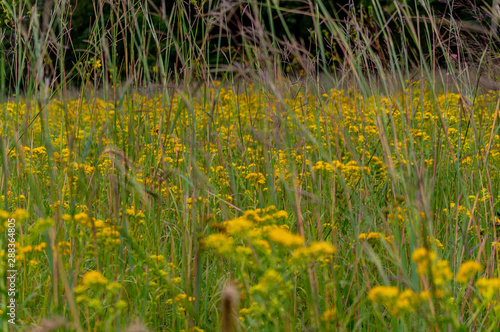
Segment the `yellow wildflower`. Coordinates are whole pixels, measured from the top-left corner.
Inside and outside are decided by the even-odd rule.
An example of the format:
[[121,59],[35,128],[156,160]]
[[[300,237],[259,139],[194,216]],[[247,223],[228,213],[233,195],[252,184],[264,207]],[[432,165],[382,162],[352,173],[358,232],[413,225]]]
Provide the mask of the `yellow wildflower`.
[[397,305],[397,313],[415,312],[415,310],[417,306],[420,302],[420,300],[419,296],[409,289],[408,289],[404,291],[398,296]]
[[336,248],[329,243],[322,241],[320,242],[314,242],[308,247],[303,247],[299,248],[294,251],[292,256],[292,260],[299,263],[309,263],[309,260],[316,260],[323,261],[327,260],[336,253]]
[[264,175],[261,173],[250,173],[244,178],[247,180],[249,180],[254,182],[257,184],[265,184],[266,180]]
[[288,247],[297,247],[303,245],[305,242],[304,238],[299,235],[294,235],[296,234],[291,233],[284,229],[279,227],[275,227],[268,231],[268,235],[271,240],[276,243]]
[[281,284],[283,281],[283,279],[280,274],[276,271],[272,269],[268,269],[261,278],[260,282],[256,285],[252,287],[251,288],[251,293],[259,293],[266,294],[271,290],[275,290],[277,285]]
[[288,217],[288,213],[286,211],[280,210],[282,211],[279,211],[273,214],[273,218],[278,219],[287,219]]
[[166,264],[166,260],[164,256],[162,255],[152,255],[149,257],[159,265],[162,266]]
[[440,286],[449,281],[453,278],[453,274],[450,268],[449,267],[449,262],[446,260],[440,260],[432,267],[433,277],[434,283],[438,286]]
[[185,294],[179,294],[175,297],[175,301],[179,302],[180,301],[187,299],[188,296]]
[[206,248],[210,248],[215,249],[218,253],[222,255],[231,254],[233,251],[234,243],[234,239],[225,235],[226,234],[215,233],[217,234],[212,234],[203,240],[203,243]]
[[95,285],[98,286],[105,285],[108,283],[108,279],[103,276],[100,271],[90,271],[86,273],[85,273],[83,277],[82,282],[85,286],[91,286]]
[[473,276],[477,273],[482,271],[482,266],[479,262],[471,261],[467,261],[462,264],[456,276],[455,280],[460,283],[468,283]]
[[389,286],[375,286],[369,291],[368,298],[370,301],[384,306],[391,312],[395,305],[399,295],[399,291],[397,287]]
[[412,291],[408,289],[400,293],[397,287],[389,286],[374,286],[370,291],[368,295],[368,299],[373,302],[383,305],[387,309],[390,314],[397,316],[404,313],[414,312],[420,302],[419,296]]
[[418,264],[417,273],[421,275],[424,275],[429,273],[430,269],[430,264],[436,259],[436,255],[433,251],[429,251],[425,248],[418,248],[413,252],[412,256],[412,260],[416,263]]
[[119,300],[116,304],[116,308],[120,310],[121,310],[125,309],[128,305],[126,301],[122,300]]
[[491,301],[491,300],[500,289],[500,279],[498,278],[492,278],[488,279],[484,277],[481,277],[476,283],[476,287],[477,287],[479,292],[487,301]]
[[240,234],[244,233],[253,228],[253,222],[245,218],[240,217],[240,218],[233,219],[225,222],[226,229],[228,233],[232,235],[235,234]]
[[336,320],[338,316],[336,308],[331,308],[333,309],[329,309],[324,312],[321,317],[321,320],[325,322],[332,322]]

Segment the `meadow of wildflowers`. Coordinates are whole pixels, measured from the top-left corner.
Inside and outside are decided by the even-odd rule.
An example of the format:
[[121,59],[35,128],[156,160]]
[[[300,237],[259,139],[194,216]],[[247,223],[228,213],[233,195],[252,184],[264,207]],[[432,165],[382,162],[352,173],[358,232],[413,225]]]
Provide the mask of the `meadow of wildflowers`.
[[[351,78],[332,76],[333,89],[309,83],[305,70],[297,75],[269,75],[261,68],[254,69],[259,75],[244,77],[218,77],[173,88],[118,81],[107,49],[100,49],[102,56],[85,62],[82,87],[68,94],[65,86],[49,86],[37,75],[26,88],[29,92],[3,97],[0,106],[0,261],[0,331],[252,331],[445,330],[456,331],[500,329],[499,226],[500,176],[499,91],[472,88],[456,71],[454,84],[440,84],[423,64],[418,77],[393,66],[395,77],[380,83],[357,67],[365,58],[355,56],[356,44],[349,44]],[[16,324],[9,321],[9,270],[16,270]],[[15,220],[15,264],[10,267],[8,244],[9,220]],[[340,33],[332,25],[329,33]],[[355,42],[363,41],[362,31]]]
[[[94,96],[63,103],[53,98],[27,134],[4,152],[9,180],[4,184],[1,217],[4,222],[14,215],[18,232],[16,266],[19,270],[18,325],[26,327],[39,323],[40,316],[66,315],[68,327],[77,323],[81,330],[110,330],[140,320],[153,330],[213,330],[218,328],[220,293],[229,284],[238,289],[235,318],[240,329],[346,329],[387,324],[410,328],[422,324],[466,329],[495,327],[500,316],[497,238],[490,214],[499,193],[490,191],[497,186],[500,136],[496,132],[498,93],[479,95],[474,104],[483,146],[477,148],[477,137],[466,127],[471,118],[460,114],[471,112],[459,94],[442,92],[433,102],[424,82],[415,82],[399,95],[365,97],[354,91],[333,90],[320,96],[299,93],[281,104],[250,84],[242,94],[229,87],[215,86],[186,101],[179,97],[130,95],[120,107]],[[17,117],[38,113],[37,107],[23,101],[4,103],[1,118],[8,137],[15,137]],[[436,125],[444,122],[446,134]],[[421,182],[411,182],[416,172]],[[72,142],[68,142],[68,133],[74,133]]]

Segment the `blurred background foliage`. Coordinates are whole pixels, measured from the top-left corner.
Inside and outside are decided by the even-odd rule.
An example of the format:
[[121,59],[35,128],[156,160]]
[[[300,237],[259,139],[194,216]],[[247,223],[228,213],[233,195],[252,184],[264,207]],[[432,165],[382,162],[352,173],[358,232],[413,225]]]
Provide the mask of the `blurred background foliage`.
[[[89,70],[101,74],[109,84],[122,82],[133,73],[150,82],[164,83],[188,76],[197,79],[224,75],[260,64],[262,59],[255,60],[259,51],[273,53],[272,61],[277,62],[275,69],[300,74],[315,72],[334,71],[346,65],[345,61],[348,57],[329,24],[333,21],[354,46],[362,33],[372,35],[371,41],[366,42],[382,63],[386,63],[392,46],[398,52],[410,56],[407,60],[415,66],[422,60],[422,54],[435,53],[432,61],[443,66],[450,58],[439,54],[448,53],[452,59],[462,52],[462,59],[477,63],[484,54],[483,49],[491,50],[490,58],[496,61],[497,27],[492,12],[496,0],[422,1],[411,0],[399,2],[390,0],[332,1],[304,0],[300,1],[202,0],[150,0],[64,1],[38,0],[1,0],[0,28],[1,48],[0,56],[1,88],[15,93],[28,88],[22,78],[30,72],[29,63],[43,63],[41,75],[48,78],[50,86],[62,82],[80,85],[88,78]],[[40,56],[33,45],[33,54],[19,54],[19,40],[29,43],[31,38],[37,38],[45,43],[63,42],[62,49],[56,45]],[[436,41],[429,31],[440,30],[442,40],[441,47],[436,47]],[[20,56],[26,56],[28,61],[15,70],[11,67],[24,63],[14,60]],[[419,38],[411,37],[411,29],[423,36]],[[364,65],[367,72],[374,68],[368,61]],[[133,70],[140,62],[141,72]]]

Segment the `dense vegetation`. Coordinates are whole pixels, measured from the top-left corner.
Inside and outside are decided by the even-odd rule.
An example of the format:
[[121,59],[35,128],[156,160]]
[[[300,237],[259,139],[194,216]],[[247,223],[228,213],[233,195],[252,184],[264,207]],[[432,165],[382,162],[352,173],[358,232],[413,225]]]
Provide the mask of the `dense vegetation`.
[[[88,80],[88,71],[98,59],[105,70],[102,77],[109,81],[123,82],[130,78],[163,84],[167,81],[198,78],[206,80],[208,76],[227,77],[228,67],[236,66],[255,70],[261,60],[253,48],[265,46],[263,51],[273,53],[273,61],[279,62],[280,69],[301,72],[312,66],[317,71],[341,70],[351,56],[346,47],[356,50],[356,37],[361,32],[371,39],[367,44],[377,56],[384,66],[388,66],[391,54],[404,52],[413,67],[425,56],[433,54],[438,65],[446,67],[448,54],[463,53],[467,60],[479,62],[484,49],[496,48],[496,26],[494,1],[478,2],[474,0],[446,2],[440,1],[405,1],[401,3],[387,0],[374,2],[370,0],[356,1],[242,1],[74,1],[64,2],[21,0],[2,1],[0,20],[2,56],[0,60],[2,94],[10,95],[30,88],[30,63],[43,67],[43,76],[49,79],[49,84],[77,87]],[[431,38],[430,29],[441,36],[442,44],[436,48],[436,41]],[[36,51],[32,43],[34,38],[46,46]],[[377,71],[377,66],[369,61],[366,70]],[[333,31],[332,23],[343,31]],[[428,16],[435,17],[436,21],[428,21]],[[142,70],[136,73],[138,64]]]
[[[1,329],[7,331],[132,331],[403,330],[498,330],[500,322],[499,220],[500,176],[499,92],[497,86],[496,12],[487,4],[450,7],[441,3],[364,2],[334,10],[328,2],[147,2],[118,1],[70,3],[56,0],[36,3],[3,1],[0,64],[0,219]],[[16,325],[8,323],[8,220],[16,219]]]

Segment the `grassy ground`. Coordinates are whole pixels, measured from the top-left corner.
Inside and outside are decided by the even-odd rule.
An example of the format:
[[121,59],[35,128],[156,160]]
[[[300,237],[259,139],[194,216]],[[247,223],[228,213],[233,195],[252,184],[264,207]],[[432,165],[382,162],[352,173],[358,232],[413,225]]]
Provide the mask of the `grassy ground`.
[[[100,49],[101,59],[86,60],[82,86],[70,94],[70,82],[44,80],[18,62],[11,73],[28,71],[27,88],[21,94],[22,78],[17,81],[17,93],[0,103],[0,189],[2,264],[1,275],[8,275],[7,220],[16,219],[16,326],[8,323],[8,285],[2,277],[2,330],[153,331],[382,330],[495,330],[499,328],[500,298],[498,220],[500,171],[499,92],[478,89],[471,71],[448,55],[447,84],[441,84],[443,72],[427,61],[412,69],[396,55],[388,61],[389,71],[374,53],[362,25],[354,45],[330,17],[329,31],[345,42],[347,56],[343,70],[324,71],[323,85],[305,70],[297,79],[272,68],[272,54],[239,75],[202,78],[212,70],[207,63],[196,80],[183,77],[167,85],[149,85],[137,79],[117,81],[108,48]],[[38,55],[33,50],[44,44],[34,37],[24,45],[28,60]],[[362,64],[370,60],[379,70],[378,75],[367,75]],[[140,31],[136,41],[140,46],[148,30]],[[139,63],[133,75],[149,71]],[[439,36],[438,31],[428,30],[428,36]],[[317,8],[318,19],[326,14]]]

